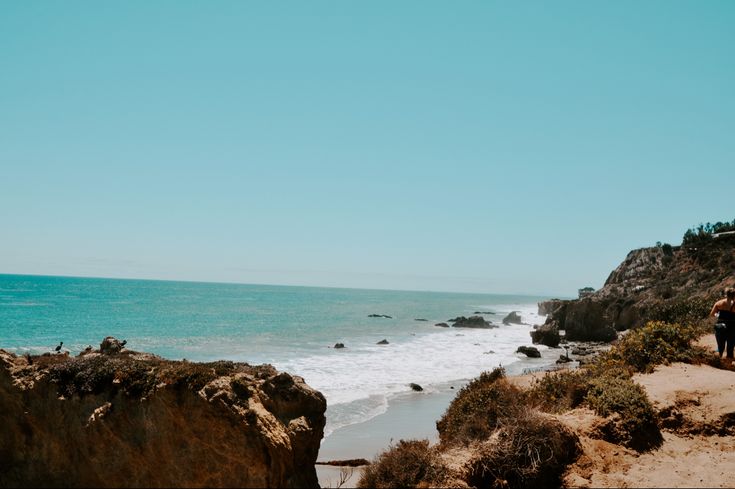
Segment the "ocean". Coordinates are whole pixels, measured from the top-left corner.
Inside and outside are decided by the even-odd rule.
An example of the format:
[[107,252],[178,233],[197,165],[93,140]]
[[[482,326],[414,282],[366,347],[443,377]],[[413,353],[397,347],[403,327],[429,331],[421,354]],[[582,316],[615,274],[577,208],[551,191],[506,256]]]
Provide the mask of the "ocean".
[[[97,348],[104,337],[111,336],[127,340],[127,348],[156,354],[168,358],[195,361],[232,360],[254,364],[269,363],[280,369],[303,377],[309,385],[323,393],[328,402],[326,436],[337,429],[371,419],[387,410],[390,400],[411,391],[408,383],[418,383],[429,394],[450,384],[460,383],[501,365],[512,375],[526,368],[541,368],[549,360],[528,359],[514,352],[519,345],[531,345],[529,331],[545,319],[537,315],[537,303],[549,297],[257,285],[13,275],[0,275],[0,348],[19,354],[50,352],[62,340],[64,349],[75,355],[89,345]],[[434,325],[457,316],[469,316],[478,312],[500,327],[492,329],[443,328]],[[502,325],[502,319],[512,311],[518,311],[525,325]],[[387,315],[392,318],[368,317],[372,314]],[[339,342],[346,346],[342,349],[332,348]],[[376,344],[385,338],[387,345]]]

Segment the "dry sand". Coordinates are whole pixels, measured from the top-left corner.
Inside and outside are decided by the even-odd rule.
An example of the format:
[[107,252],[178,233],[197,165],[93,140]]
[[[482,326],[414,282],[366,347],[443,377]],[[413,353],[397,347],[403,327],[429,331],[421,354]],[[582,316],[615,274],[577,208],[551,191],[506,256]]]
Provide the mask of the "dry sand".
[[[579,409],[562,416],[562,420],[580,435],[584,453],[568,471],[565,482],[569,487],[628,487],[633,488],[668,487],[735,487],[735,437],[730,435],[735,417],[735,372],[717,369],[703,365],[673,364],[659,367],[652,374],[637,375],[634,380],[644,387],[651,401],[657,410],[670,413],[671,425],[663,431],[664,443],[659,449],[644,454],[586,436],[596,417],[591,411]],[[707,335],[700,339],[700,345],[715,349],[714,335]],[[730,429],[722,429],[729,424]]]

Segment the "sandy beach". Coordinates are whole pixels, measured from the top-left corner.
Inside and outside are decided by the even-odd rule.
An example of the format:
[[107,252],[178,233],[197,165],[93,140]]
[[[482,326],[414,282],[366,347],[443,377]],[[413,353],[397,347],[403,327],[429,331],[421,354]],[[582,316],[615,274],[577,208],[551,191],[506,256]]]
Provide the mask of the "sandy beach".
[[[431,392],[408,392],[391,400],[386,412],[365,422],[338,429],[322,440],[318,461],[343,460],[361,458],[371,460],[391,444],[402,439],[429,439],[432,443],[437,441],[436,421],[440,419],[458,391],[468,380],[442,386]],[[534,374],[521,375],[524,369],[549,368],[554,365],[554,361],[564,350],[541,347],[542,358],[538,359],[525,358],[508,367],[508,374],[521,383],[530,381]],[[339,485],[342,467],[316,465],[317,473],[321,487],[335,487]],[[360,477],[358,467],[341,487],[354,487]]]
[[[712,435],[697,428],[714,422],[731,411],[735,398],[735,373],[706,366],[677,363],[658,367],[653,374],[638,374],[634,380],[643,387],[658,410],[676,406],[689,424],[685,429],[664,432],[664,445],[660,449],[644,454],[588,436],[598,418],[591,411],[581,408],[560,416],[561,420],[580,435],[585,453],[568,471],[565,481],[572,486],[591,487],[731,487],[730,475],[735,469],[735,447],[731,437]],[[366,422],[338,430],[322,441],[319,461],[359,458],[371,459],[379,452],[400,439],[425,438],[435,442],[438,436],[435,425],[462,384],[434,393],[413,393],[397,399],[389,407],[387,412]],[[360,469],[345,468],[317,465],[317,473],[321,487],[338,487],[343,477],[348,477],[341,487],[355,487],[360,477]],[[544,371],[528,374],[510,375],[509,379],[518,386],[526,387]],[[696,343],[714,350],[714,335],[705,335]],[[702,470],[710,464],[713,470]]]

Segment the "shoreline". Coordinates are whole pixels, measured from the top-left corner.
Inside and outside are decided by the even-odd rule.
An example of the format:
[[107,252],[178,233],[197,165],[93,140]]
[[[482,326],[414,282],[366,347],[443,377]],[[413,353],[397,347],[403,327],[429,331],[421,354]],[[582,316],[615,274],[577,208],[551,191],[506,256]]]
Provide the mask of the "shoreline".
[[[338,428],[322,440],[317,460],[321,462],[362,458],[372,461],[377,455],[402,439],[428,439],[432,444],[438,441],[437,423],[461,388],[473,379],[462,379],[455,382],[435,386],[430,392],[407,392],[390,400],[386,411],[366,421]],[[538,373],[552,370],[556,367],[555,360],[565,352],[563,348],[540,348],[541,358],[522,358],[506,367],[506,374],[521,383],[526,378],[530,379]],[[320,487],[338,487],[343,470],[353,475],[340,487],[354,487],[360,477],[361,467],[347,468],[324,465],[316,465]],[[578,362],[570,362],[568,366],[576,366]],[[488,366],[489,371],[497,366]]]

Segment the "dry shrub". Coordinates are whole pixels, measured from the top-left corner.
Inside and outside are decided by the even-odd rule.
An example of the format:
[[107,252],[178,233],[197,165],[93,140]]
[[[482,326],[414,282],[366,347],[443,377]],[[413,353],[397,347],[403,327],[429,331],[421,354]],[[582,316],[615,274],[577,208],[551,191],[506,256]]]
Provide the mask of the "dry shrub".
[[684,325],[668,323],[659,321],[651,321],[642,327],[631,331],[624,337],[604,357],[602,361],[629,367],[635,371],[647,373],[651,372],[657,365],[680,361],[690,363],[695,359],[695,353],[692,347],[692,342],[698,338],[702,332],[698,327],[691,325]]
[[642,387],[634,382],[628,376],[611,372],[611,375],[603,375],[592,379],[585,400],[588,405],[600,416],[609,417],[608,423],[601,425],[600,436],[605,440],[641,451],[659,447],[664,441],[657,425],[656,413]]
[[543,411],[553,413],[561,413],[579,406],[583,402],[588,389],[591,372],[587,369],[578,369],[574,370],[563,370],[558,372],[548,373],[535,380],[533,384],[526,394],[529,404]]
[[367,488],[425,487],[441,487],[444,476],[447,472],[435,448],[429,446],[429,440],[400,440],[397,445],[391,447],[379,454],[373,463],[365,467],[356,487]]
[[570,430],[554,419],[527,409],[523,414],[512,420],[506,419],[494,438],[480,449],[478,456],[472,461],[468,484],[475,487],[523,488],[530,487],[561,487],[560,479],[567,465],[573,462],[580,453],[580,446],[577,436]]
[[505,378],[505,374],[503,368],[497,368],[490,372],[483,372],[478,378],[474,379],[461,389],[442,417],[437,423],[441,444],[465,444],[475,440],[483,440],[489,437],[499,425],[501,419],[516,416],[523,405],[523,394],[521,390],[509,383]]

